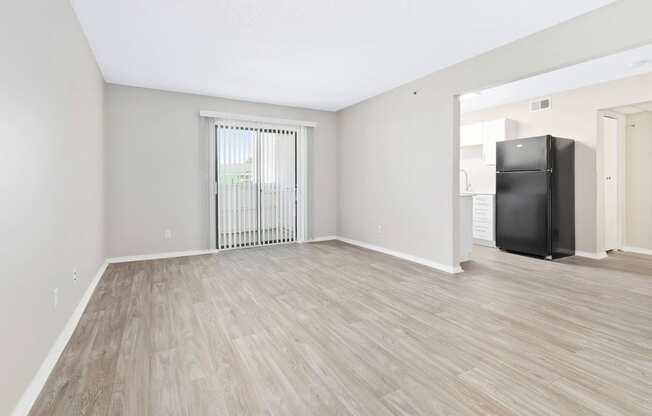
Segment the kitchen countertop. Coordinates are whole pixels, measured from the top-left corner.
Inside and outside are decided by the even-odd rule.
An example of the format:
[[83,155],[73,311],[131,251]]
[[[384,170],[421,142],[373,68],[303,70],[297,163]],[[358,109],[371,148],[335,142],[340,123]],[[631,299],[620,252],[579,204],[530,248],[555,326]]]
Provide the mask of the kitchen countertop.
[[460,191],[459,196],[467,196],[484,195],[495,195],[495,193],[477,192],[461,192]]

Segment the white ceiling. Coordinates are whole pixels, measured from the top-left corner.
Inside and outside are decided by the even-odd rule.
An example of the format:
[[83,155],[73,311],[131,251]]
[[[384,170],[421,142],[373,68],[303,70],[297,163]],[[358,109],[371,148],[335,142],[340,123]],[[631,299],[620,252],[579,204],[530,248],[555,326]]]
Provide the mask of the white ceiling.
[[628,115],[629,114],[635,114],[643,112],[652,112],[652,102],[641,103],[637,104],[613,108],[611,110],[619,113]]
[[432,72],[605,5],[614,0],[455,0],[170,0],[71,0],[107,82],[327,110],[337,110]]
[[478,92],[479,95],[463,96],[461,102],[461,111],[465,113],[506,104],[542,97],[561,92],[609,81],[652,72],[652,44],[604,57],[540,75]]

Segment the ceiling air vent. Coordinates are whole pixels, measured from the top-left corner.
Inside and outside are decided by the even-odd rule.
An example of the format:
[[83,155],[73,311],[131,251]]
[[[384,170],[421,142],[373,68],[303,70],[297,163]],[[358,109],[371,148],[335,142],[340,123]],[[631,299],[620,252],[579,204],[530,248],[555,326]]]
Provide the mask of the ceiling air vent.
[[551,106],[551,102],[550,98],[546,98],[537,100],[530,102],[530,110],[531,112],[535,112],[549,110]]

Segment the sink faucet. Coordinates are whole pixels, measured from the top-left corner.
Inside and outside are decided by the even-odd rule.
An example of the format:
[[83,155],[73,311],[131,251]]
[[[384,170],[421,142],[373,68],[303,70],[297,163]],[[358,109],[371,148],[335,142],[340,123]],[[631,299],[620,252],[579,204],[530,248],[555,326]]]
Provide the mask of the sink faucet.
[[466,192],[470,192],[471,188],[471,184],[470,184],[468,172],[464,169],[460,169],[460,173],[461,171],[464,175],[465,179],[465,184],[464,191]]

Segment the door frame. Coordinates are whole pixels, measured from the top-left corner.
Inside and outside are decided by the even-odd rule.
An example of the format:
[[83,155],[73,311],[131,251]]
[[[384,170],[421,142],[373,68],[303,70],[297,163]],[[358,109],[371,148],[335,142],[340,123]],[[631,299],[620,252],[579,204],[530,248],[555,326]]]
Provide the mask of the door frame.
[[220,251],[217,245],[217,174],[216,123],[218,119],[227,120],[236,120],[255,123],[264,123],[273,125],[300,129],[296,137],[295,160],[296,166],[295,170],[297,178],[296,202],[298,206],[296,211],[297,233],[296,243],[302,243],[308,241],[310,228],[309,199],[310,192],[308,154],[309,141],[313,134],[310,130],[316,128],[317,123],[313,122],[260,117],[209,111],[204,110],[199,112],[201,118],[206,120],[204,136],[207,140],[208,172],[207,190],[209,223],[209,240],[208,245],[211,250]]
[[604,132],[602,126],[602,118],[607,117],[617,120],[618,126],[617,130],[618,154],[616,159],[617,167],[617,211],[617,242],[615,250],[622,250],[625,238],[626,210],[626,137],[627,120],[626,115],[608,110],[599,110],[597,113],[597,130],[598,128],[596,151],[596,182],[598,202],[597,221],[598,219],[598,252],[603,253],[607,252],[605,234],[606,236],[606,215],[605,208],[606,202],[604,188],[604,163],[605,153]]

